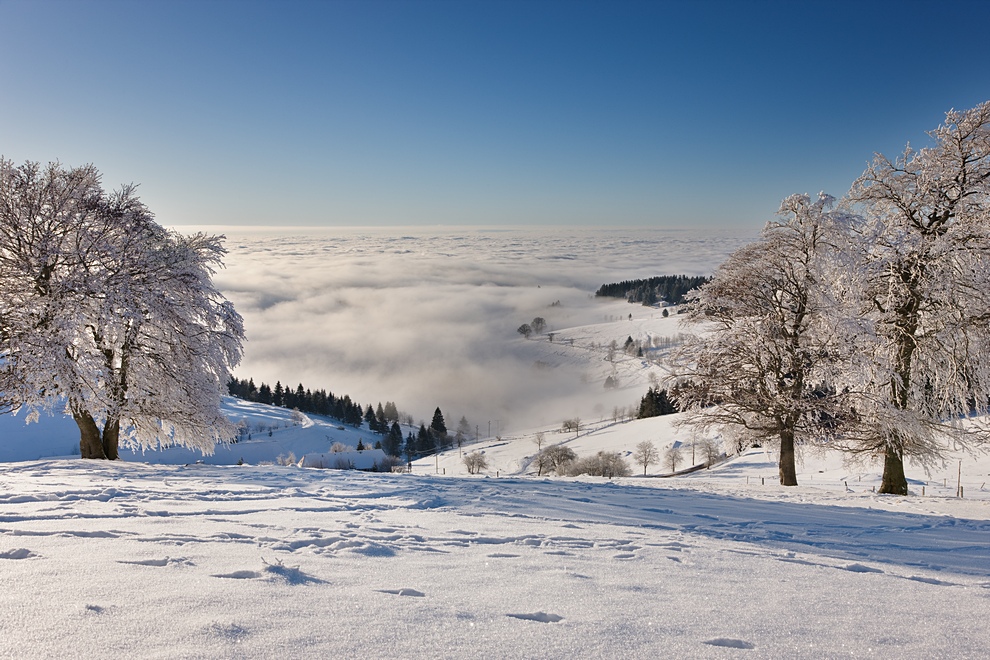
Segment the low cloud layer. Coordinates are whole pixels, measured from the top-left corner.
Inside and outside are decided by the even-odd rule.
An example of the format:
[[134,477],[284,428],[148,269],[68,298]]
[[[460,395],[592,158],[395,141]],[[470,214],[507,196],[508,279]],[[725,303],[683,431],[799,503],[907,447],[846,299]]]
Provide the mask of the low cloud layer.
[[227,230],[227,268],[216,275],[216,283],[244,316],[248,340],[237,375],[275,384],[324,388],[366,404],[390,400],[419,419],[428,419],[436,405],[442,408],[451,427],[462,414],[486,431],[487,420],[499,419],[503,429],[550,422],[565,414],[579,414],[588,401],[588,388],[574,369],[534,370],[532,348],[517,335],[516,328],[538,316],[545,317],[551,329],[603,321],[603,305],[591,295],[602,283],[667,274],[706,274],[749,237],[664,230],[607,230],[569,229],[513,230],[392,228],[383,229]]

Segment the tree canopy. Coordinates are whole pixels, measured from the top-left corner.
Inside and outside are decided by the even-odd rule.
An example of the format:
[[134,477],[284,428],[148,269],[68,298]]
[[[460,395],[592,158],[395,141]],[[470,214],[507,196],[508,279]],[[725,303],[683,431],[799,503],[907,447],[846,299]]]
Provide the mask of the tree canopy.
[[0,393],[10,409],[27,409],[29,416],[63,405],[80,427],[82,456],[88,458],[116,458],[119,442],[143,448],[180,444],[211,452],[217,442],[231,438],[235,431],[218,408],[231,368],[240,361],[243,337],[242,318],[212,284],[212,276],[223,263],[222,237],[199,234],[185,236],[159,226],[130,185],[109,193],[102,189],[99,172],[91,165],[69,169],[55,162],[45,167],[31,161],[19,166],[0,158]]

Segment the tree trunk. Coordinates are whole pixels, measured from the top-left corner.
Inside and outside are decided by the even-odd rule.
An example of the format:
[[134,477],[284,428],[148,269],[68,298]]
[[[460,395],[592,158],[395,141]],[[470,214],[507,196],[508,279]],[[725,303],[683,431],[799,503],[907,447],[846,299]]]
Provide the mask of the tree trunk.
[[85,459],[105,459],[106,455],[104,451],[100,431],[93,418],[90,414],[84,411],[79,411],[73,410],[72,415],[80,430],[80,445],[81,457]]
[[118,451],[120,428],[120,419],[109,420],[104,424],[102,443],[105,458],[109,460],[116,460],[119,458]]
[[904,466],[902,453],[896,448],[888,445],[885,451],[883,476],[879,492],[887,494],[908,495],[908,487],[906,477],[904,471]]
[[796,474],[795,459],[794,434],[793,431],[789,429],[780,430],[779,478],[782,486],[798,486]]

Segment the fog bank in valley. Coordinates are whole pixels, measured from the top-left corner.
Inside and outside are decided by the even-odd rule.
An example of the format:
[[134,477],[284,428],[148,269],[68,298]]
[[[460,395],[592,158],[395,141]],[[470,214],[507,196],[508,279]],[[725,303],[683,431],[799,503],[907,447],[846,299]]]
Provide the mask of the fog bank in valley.
[[[557,228],[536,230],[387,228],[379,229],[275,229],[209,228],[227,234],[227,268],[216,275],[216,282],[244,317],[248,338],[243,362],[235,375],[275,384],[324,388],[338,395],[347,394],[364,405],[393,399],[400,409],[428,422],[435,406],[441,406],[452,428],[462,414],[485,433],[488,420],[498,420],[503,430],[559,421],[563,416],[585,414],[601,394],[600,384],[584,383],[575,368],[534,369],[533,343],[524,341],[515,329],[539,315],[547,320],[549,330],[599,322],[618,307],[593,298],[593,292],[603,283],[663,274],[708,275],[731,251],[751,238],[738,234],[645,229],[605,230]],[[643,393],[627,393],[631,405]],[[628,304],[629,312],[644,310]]]

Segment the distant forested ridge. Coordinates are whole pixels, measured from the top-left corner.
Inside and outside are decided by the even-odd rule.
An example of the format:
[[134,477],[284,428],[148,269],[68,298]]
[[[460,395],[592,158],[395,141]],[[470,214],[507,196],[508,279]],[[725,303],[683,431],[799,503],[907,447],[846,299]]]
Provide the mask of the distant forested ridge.
[[603,284],[595,293],[596,297],[624,298],[633,303],[641,303],[646,306],[655,305],[664,302],[671,304],[680,304],[688,292],[708,282],[712,278],[705,276],[665,275],[646,279],[630,280],[609,284]]

